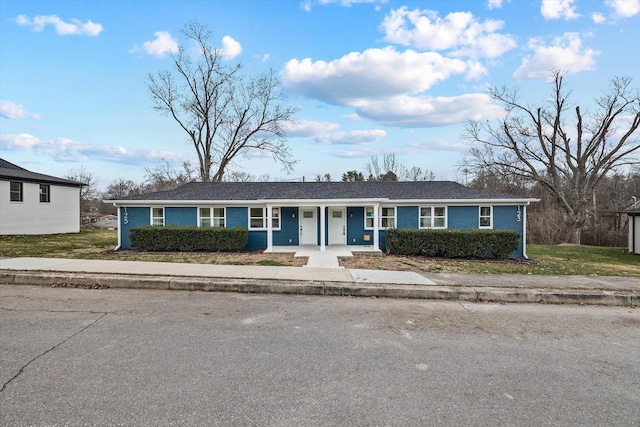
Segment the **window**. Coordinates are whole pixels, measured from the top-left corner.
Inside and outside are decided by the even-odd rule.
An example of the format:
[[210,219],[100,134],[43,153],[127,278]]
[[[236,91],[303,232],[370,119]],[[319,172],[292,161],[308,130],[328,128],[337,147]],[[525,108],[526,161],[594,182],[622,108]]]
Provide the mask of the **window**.
[[41,203],[49,203],[50,201],[50,185],[40,184],[39,189],[39,198]]
[[[379,227],[384,228],[392,228],[396,227],[396,220],[395,216],[396,208],[394,207],[380,207],[379,210],[379,218],[378,223]],[[374,207],[369,206],[365,208],[365,229],[374,229]]]
[[480,206],[479,211],[479,222],[480,228],[484,228],[488,229],[492,228],[492,207],[490,206]]
[[23,200],[23,183],[21,182],[10,182],[10,201],[13,202],[22,202]]
[[370,206],[371,207],[365,207],[365,228],[373,229],[374,223],[374,208]]
[[163,226],[164,224],[164,208],[152,208],[151,225],[156,226]]
[[[255,208],[251,207],[253,208],[249,208],[249,229],[263,229],[267,228],[267,208]],[[273,207],[271,212],[272,222],[272,229],[280,229],[280,207]]]
[[395,207],[386,207],[388,208],[383,207],[381,210],[380,224],[382,228],[395,228]]
[[447,213],[446,207],[428,206],[430,207],[420,207],[420,222],[419,227],[422,229],[445,229],[447,226],[446,212]]
[[198,225],[201,227],[225,227],[225,208],[215,207],[209,207],[205,208],[199,208],[199,220]]

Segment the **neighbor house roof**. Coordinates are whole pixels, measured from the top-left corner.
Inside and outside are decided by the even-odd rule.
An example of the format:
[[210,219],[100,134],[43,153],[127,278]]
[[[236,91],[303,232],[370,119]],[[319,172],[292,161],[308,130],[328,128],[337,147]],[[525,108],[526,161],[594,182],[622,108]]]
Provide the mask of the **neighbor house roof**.
[[192,182],[171,190],[133,196],[111,201],[121,203],[141,201],[166,202],[229,201],[256,201],[330,200],[347,200],[351,199],[407,201],[414,200],[449,200],[454,201],[475,200],[503,200],[527,202],[538,201],[536,199],[513,195],[469,188],[451,181],[426,181],[404,182],[366,181],[364,182],[230,182],[214,183]]
[[630,210],[621,211],[621,213],[625,213],[630,216],[640,216],[640,208],[635,208],[637,209],[628,209]]
[[13,180],[29,182],[34,182],[60,185],[65,186],[83,186],[85,184],[70,180],[56,177],[33,172],[18,166],[5,160],[0,158],[0,180]]

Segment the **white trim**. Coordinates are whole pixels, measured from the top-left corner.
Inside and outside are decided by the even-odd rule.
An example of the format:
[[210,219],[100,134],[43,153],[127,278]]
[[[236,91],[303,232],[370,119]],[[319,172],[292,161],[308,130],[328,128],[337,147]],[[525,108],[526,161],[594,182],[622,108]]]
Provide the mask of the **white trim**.
[[380,248],[379,241],[379,204],[375,204],[373,207],[374,219],[374,226],[373,230],[374,246],[377,250],[378,249]]
[[183,206],[198,206],[203,204],[220,205],[231,207],[244,207],[252,205],[263,205],[267,203],[277,206],[309,207],[322,205],[326,207],[335,206],[359,206],[385,204],[396,206],[432,205],[469,206],[482,204],[487,205],[528,205],[533,202],[537,202],[541,199],[530,198],[514,199],[418,199],[355,198],[351,199],[272,199],[250,200],[103,200],[103,202],[117,205],[142,205],[147,206],[155,204],[160,204],[166,206],[178,205]]
[[527,205],[523,205],[523,209],[522,216],[523,214],[522,223],[523,221],[522,228],[522,235],[523,257],[528,260],[527,252],[526,254],[527,244],[527,234],[526,236],[527,228],[527,208],[526,210]]
[[326,206],[324,205],[320,205],[320,250],[325,252],[326,248],[326,225],[325,223],[326,219],[326,211],[325,213]]
[[[273,220],[272,213],[272,205],[268,205],[266,206],[267,228],[267,251],[271,252],[273,248],[273,229],[272,218]],[[279,217],[281,216],[280,214]]]
[[[441,230],[448,229],[448,221],[449,217],[448,212],[448,207],[445,205],[441,205],[418,205],[418,229],[423,230]],[[421,214],[421,208],[431,208],[431,214],[430,216],[431,220],[431,227],[422,227],[421,220],[423,217]],[[444,208],[444,223],[445,221],[444,227],[435,227],[434,225],[436,216],[435,213],[435,208]],[[442,218],[441,216],[437,216],[437,218]]]
[[166,220],[166,210],[164,206],[155,206],[151,205],[150,208],[150,225],[154,226],[154,219],[153,210],[156,209],[162,209],[162,226],[165,226]]
[[[197,227],[202,227],[201,222],[202,218],[207,218],[211,221],[211,225],[208,227],[215,228],[227,228],[227,212],[226,207],[215,206],[211,205],[202,205],[196,206],[197,216]],[[222,218],[224,223],[224,227],[218,227],[214,226],[214,219],[221,217],[216,217],[214,209],[223,209],[223,216]],[[210,217],[202,217],[200,213],[200,209],[210,209]]]

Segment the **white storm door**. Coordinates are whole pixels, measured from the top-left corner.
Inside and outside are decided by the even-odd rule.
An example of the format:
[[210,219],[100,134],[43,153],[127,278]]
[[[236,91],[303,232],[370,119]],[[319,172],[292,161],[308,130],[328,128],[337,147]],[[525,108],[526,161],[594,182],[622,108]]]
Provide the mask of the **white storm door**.
[[328,245],[346,245],[346,220],[345,216],[346,210],[343,208],[329,208],[329,238]]
[[299,245],[317,245],[317,231],[316,208],[299,208],[299,218],[300,228]]

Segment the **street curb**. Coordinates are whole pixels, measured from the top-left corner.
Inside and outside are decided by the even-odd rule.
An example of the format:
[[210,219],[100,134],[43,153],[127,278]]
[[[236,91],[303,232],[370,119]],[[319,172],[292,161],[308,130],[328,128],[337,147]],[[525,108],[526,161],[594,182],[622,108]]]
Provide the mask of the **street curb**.
[[616,306],[640,306],[640,292],[602,290],[483,287],[428,285],[378,284],[368,283],[280,280],[254,279],[231,279],[225,278],[103,274],[94,274],[47,272],[4,272],[0,271],[0,284],[54,286],[58,285],[96,287],[221,292],[342,296],[445,300],[473,302],[570,304]]

